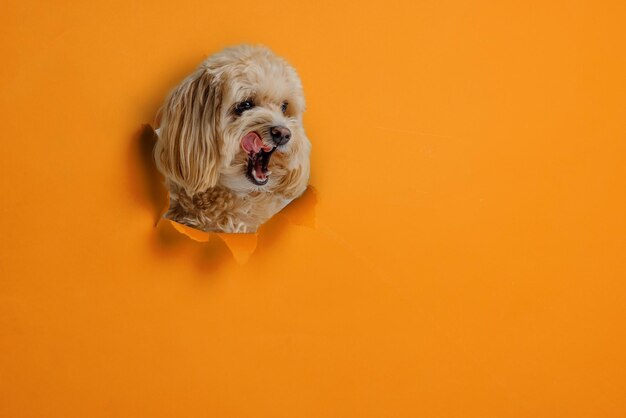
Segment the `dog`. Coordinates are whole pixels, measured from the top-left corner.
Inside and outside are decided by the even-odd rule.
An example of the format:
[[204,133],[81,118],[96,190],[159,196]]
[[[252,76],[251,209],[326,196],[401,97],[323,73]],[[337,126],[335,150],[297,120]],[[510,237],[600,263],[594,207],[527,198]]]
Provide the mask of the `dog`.
[[302,119],[305,103],[301,82],[294,68],[267,48],[261,46],[242,45],[228,48],[209,57],[171,92],[157,115],[157,140],[154,151],[156,166],[164,177],[171,204],[163,217],[206,232],[251,233],[306,190],[310,173],[310,142],[304,131]]

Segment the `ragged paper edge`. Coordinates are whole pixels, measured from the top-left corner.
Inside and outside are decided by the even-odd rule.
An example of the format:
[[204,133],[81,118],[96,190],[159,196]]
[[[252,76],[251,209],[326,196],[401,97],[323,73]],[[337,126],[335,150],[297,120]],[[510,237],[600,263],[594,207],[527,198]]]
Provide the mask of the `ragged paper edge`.
[[208,242],[216,237],[222,240],[229,249],[236,262],[240,264],[245,264],[256,249],[258,238],[257,233],[241,234],[218,233],[214,232],[206,232],[195,229],[168,219],[169,223],[179,232],[185,235],[189,238],[197,242],[204,243]]
[[[207,243],[215,236],[222,240],[226,245],[237,263],[244,264],[248,261],[257,248],[259,234],[263,234],[263,224],[256,233],[229,233],[207,232],[198,230],[171,220],[166,220],[161,217],[161,221],[169,222],[175,230],[193,240],[200,243]],[[293,225],[308,227],[315,229],[317,225],[315,213],[315,209],[317,202],[317,192],[315,188],[309,185],[306,191],[298,198],[291,202],[282,210],[273,216],[281,216]]]

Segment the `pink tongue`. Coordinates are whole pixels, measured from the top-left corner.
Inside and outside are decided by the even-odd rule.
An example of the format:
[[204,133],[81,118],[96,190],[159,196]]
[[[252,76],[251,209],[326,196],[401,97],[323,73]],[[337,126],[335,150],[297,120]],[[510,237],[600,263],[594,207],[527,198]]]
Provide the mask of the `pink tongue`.
[[262,149],[267,152],[271,150],[273,147],[265,145],[259,135],[255,132],[250,132],[243,137],[241,141],[241,145],[245,152],[249,154],[255,154],[259,153]]
[[263,144],[261,138],[254,131],[245,135],[241,141],[241,145],[244,150],[249,154],[251,153],[255,154],[260,151]]

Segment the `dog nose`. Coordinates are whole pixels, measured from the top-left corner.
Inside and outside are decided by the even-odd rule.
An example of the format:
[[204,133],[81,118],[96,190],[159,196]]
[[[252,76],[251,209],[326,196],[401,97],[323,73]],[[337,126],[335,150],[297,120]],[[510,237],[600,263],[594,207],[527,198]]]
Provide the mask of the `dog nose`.
[[287,128],[283,126],[275,126],[270,128],[270,132],[272,140],[277,146],[285,144],[290,140],[291,136],[291,131]]

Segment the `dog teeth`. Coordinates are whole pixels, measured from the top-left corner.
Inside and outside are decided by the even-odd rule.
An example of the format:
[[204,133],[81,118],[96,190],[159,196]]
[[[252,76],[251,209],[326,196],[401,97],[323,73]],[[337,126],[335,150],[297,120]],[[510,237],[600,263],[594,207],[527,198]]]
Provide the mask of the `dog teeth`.
[[253,176],[257,181],[262,182],[266,179],[264,178],[259,178],[256,173],[257,172],[253,171]]

